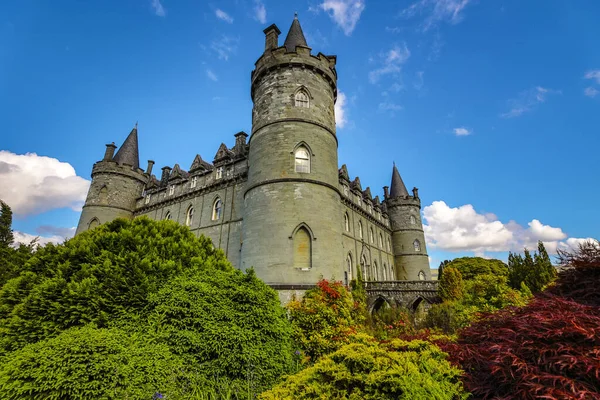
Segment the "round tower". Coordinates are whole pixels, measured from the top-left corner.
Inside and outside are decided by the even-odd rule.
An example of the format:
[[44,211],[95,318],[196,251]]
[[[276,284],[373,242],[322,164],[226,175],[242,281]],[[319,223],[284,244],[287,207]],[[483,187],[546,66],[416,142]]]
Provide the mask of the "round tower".
[[393,170],[391,188],[389,195],[385,200],[387,210],[390,220],[392,232],[392,242],[396,275],[400,280],[431,280],[431,274],[420,212],[421,204],[417,188],[414,188],[412,197],[408,192],[395,164]]
[[137,123],[115,156],[114,153],[116,147],[114,143],[106,145],[106,150],[103,160],[94,164],[91,175],[92,180],[85,203],[82,210],[76,234],[95,227],[100,224],[122,217],[131,219],[135,210],[136,200],[141,196],[148,177],[139,167],[139,160],[137,130]]
[[338,185],[338,167],[334,109],[337,93],[336,56],[312,55],[296,16],[292,24],[283,46],[278,46],[279,29],[273,25],[264,30],[266,37],[265,52],[257,61],[251,76],[251,95],[253,102],[253,123],[249,149],[249,165],[248,180],[244,195],[245,210],[243,224],[242,269],[254,267],[258,276],[268,283],[281,289],[290,285],[314,285],[321,277],[341,279],[343,275],[342,254],[342,215]]

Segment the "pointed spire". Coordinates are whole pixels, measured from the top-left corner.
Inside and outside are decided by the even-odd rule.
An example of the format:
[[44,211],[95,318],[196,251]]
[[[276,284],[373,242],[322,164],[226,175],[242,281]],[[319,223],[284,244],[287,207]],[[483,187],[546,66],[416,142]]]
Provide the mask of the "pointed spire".
[[135,168],[139,168],[139,157],[138,144],[137,125],[137,121],[136,124],[126,139],[123,144],[119,149],[113,159],[116,163],[132,165]]
[[408,192],[395,164],[394,162],[393,169],[392,180],[391,185],[390,196],[391,198],[408,196]]
[[308,47],[307,43],[305,38],[296,13],[295,12],[295,16],[291,26],[285,40],[284,45],[288,52],[292,52],[296,50],[296,46],[304,46]]

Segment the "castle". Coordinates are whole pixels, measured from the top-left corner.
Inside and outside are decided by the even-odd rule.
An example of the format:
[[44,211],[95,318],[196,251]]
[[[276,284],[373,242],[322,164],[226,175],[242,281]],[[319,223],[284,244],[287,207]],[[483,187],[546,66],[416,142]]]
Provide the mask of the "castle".
[[251,76],[252,128],[250,139],[244,131],[235,134],[235,144],[231,149],[222,143],[211,163],[197,155],[187,172],[178,165],[163,168],[159,180],[152,173],[154,161],[149,161],[145,171],[139,168],[137,124],[117,152],[115,144],[108,144],[103,159],[94,164],[91,184],[77,229],[78,233],[119,217],[131,218],[145,216],[157,220],[171,219],[187,226],[196,234],[210,237],[216,247],[221,248],[234,266],[243,270],[253,267],[260,278],[280,292],[291,292],[312,287],[321,277],[340,279],[348,284],[360,267],[366,281],[431,280],[428,258],[420,214],[421,205],[417,188],[409,193],[395,165],[392,170],[391,188],[384,187],[383,200],[371,194],[370,188],[363,189],[359,178],[350,179],[346,165],[339,167],[334,109],[337,95],[336,56],[312,55],[296,16],[283,45],[279,46],[279,29],[274,24],[265,29],[265,50],[256,62]]

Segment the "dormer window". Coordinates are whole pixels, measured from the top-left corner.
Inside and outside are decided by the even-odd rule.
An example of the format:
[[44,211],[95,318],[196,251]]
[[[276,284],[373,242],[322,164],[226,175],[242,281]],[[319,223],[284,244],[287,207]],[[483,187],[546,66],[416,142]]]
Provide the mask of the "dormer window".
[[347,186],[344,186],[343,189],[344,195],[347,196],[348,196],[349,191]]
[[223,175],[223,167],[218,167],[216,170],[216,174],[215,178],[217,179],[221,179]]
[[145,197],[145,204],[149,204],[151,199],[151,195],[149,194],[148,193]]
[[190,184],[190,188],[195,188],[197,184],[198,177],[194,176],[196,177],[193,177]]
[[174,194],[175,186],[176,185],[172,185],[169,187],[169,191],[168,195],[171,196]]
[[368,208],[368,212],[371,213],[372,213],[372,207],[369,203]]
[[296,94],[294,98],[296,107],[307,108],[309,108],[309,97],[307,92],[303,90],[299,90]]
[[308,150],[304,146],[300,146],[295,152],[295,171],[301,173],[310,173],[310,156]]

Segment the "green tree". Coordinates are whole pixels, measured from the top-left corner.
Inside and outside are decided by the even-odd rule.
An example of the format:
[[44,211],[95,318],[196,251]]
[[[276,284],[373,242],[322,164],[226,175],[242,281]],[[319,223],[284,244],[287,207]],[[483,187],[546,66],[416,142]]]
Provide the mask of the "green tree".
[[450,364],[446,359],[447,355],[436,346],[428,342],[417,340],[409,342],[396,339],[384,344],[380,344],[373,340],[363,340],[358,343],[347,344],[335,352],[320,359],[316,364],[288,377],[280,384],[271,390],[262,394],[260,398],[264,400],[352,399],[361,400],[422,399],[465,399],[469,396],[463,389],[460,379],[461,371]]
[[479,257],[464,257],[460,258],[457,258],[444,265],[444,268],[451,267],[458,269],[462,276],[463,280],[469,280],[474,278],[479,275],[489,274],[496,275],[508,275],[508,268],[506,264],[500,260],[494,259],[486,259]]
[[461,299],[464,295],[464,284],[461,272],[457,268],[451,267],[445,267],[444,272],[439,282],[438,291],[439,295],[443,301],[456,301]]
[[12,211],[10,207],[4,201],[0,200],[0,247],[8,247],[12,245],[14,241],[14,237],[12,229]]
[[0,200],[0,288],[8,281],[18,276],[22,270],[25,263],[31,256],[35,248],[36,243],[33,241],[29,244],[20,244],[14,247],[14,238],[12,228],[12,211],[6,203]]
[[557,273],[552,263],[542,242],[538,241],[538,251],[532,256],[530,252],[525,248],[524,255],[509,253],[508,263],[509,273],[508,275],[510,286],[518,290],[523,282],[534,294],[543,290],[549,284],[556,279]]

